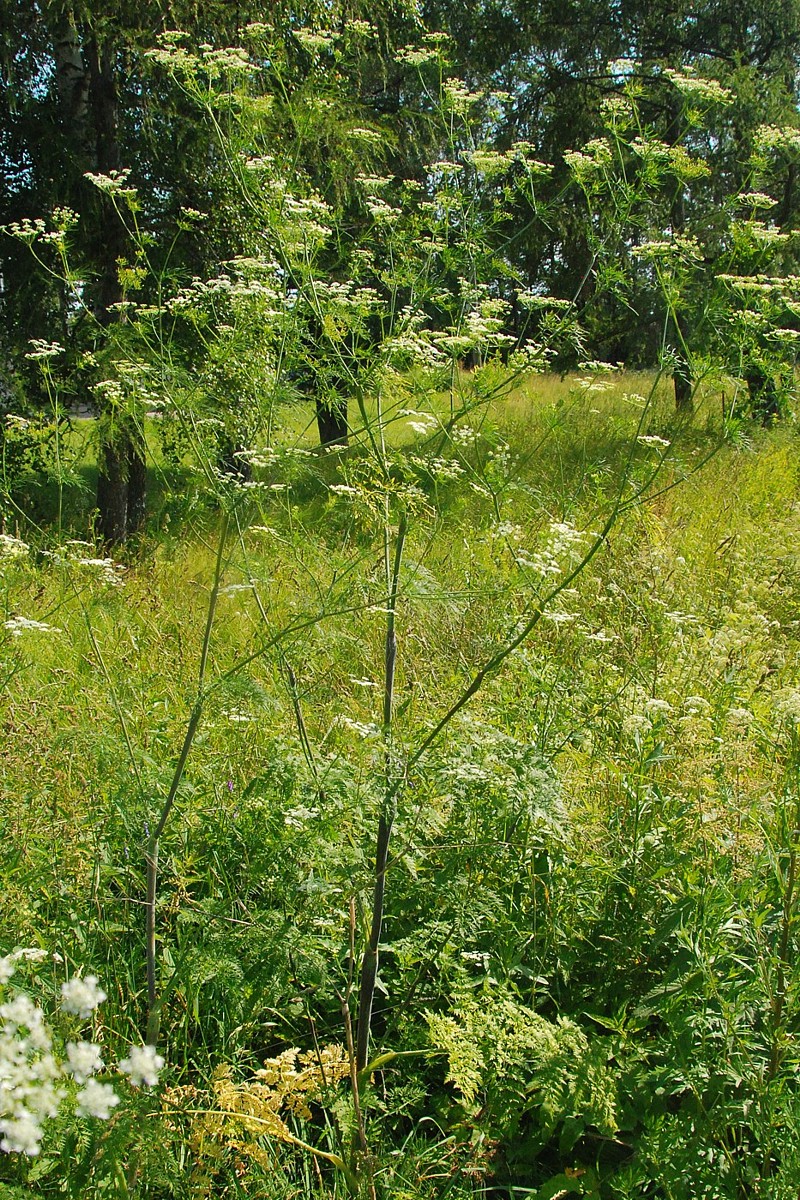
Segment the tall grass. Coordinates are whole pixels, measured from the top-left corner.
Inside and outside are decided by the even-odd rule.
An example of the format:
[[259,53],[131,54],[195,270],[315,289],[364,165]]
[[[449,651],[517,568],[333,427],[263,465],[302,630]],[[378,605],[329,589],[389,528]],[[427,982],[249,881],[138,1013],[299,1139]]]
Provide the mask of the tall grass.
[[[645,433],[673,442],[649,501],[625,511],[590,564],[418,764],[396,812],[373,1034],[377,1050],[399,1054],[364,1092],[379,1196],[512,1195],[795,1197],[799,1126],[793,1083],[798,629],[798,492],[796,431],[789,425],[720,443],[720,399],[709,392],[691,429],[675,429],[666,392],[658,391]],[[202,1112],[215,1106],[210,1077],[224,1063],[243,1081],[265,1060],[295,1046],[314,1054],[345,1039],[341,1002],[368,930],[372,838],[381,799],[385,579],[369,513],[329,485],[357,477],[358,441],[347,455],[299,459],[284,490],[266,491],[225,551],[207,666],[210,691],[162,841],[157,935],[162,1022],[171,1091],[119,1154],[140,1155],[139,1195],[340,1195],[346,1182],[324,1160]],[[194,507],[194,535],[155,533],[114,582],[79,549],[50,558],[45,537],[30,555],[1,559],[3,621],[21,615],[54,629],[0,633],[3,867],[7,901],[0,911],[0,948],[36,944],[100,975],[110,996],[99,1037],[120,1049],[146,1025],[145,920],[147,850],[193,706],[216,549],[216,515]],[[466,481],[421,480],[432,501],[410,524],[398,583],[394,738],[406,745],[431,726],[529,608],[531,591],[518,557],[541,549],[553,520],[594,531],[612,499],[651,379],[622,375],[601,391],[547,378],[475,408]],[[286,1083],[287,1129],[333,1155],[354,1135],[342,1096],[330,1083],[303,1117]],[[55,1192],[65,1181],[63,1165],[44,1172],[3,1164],[9,1182]],[[532,1040],[532,1012],[573,1039],[573,1057]],[[99,1149],[81,1194],[99,1195],[112,1175]],[[416,439],[402,398],[389,438],[409,447]],[[146,1151],[163,1138],[172,1168],[148,1176]],[[470,1017],[475,1002],[495,1024],[491,1053]],[[661,442],[636,449],[632,477],[644,479]],[[301,411],[286,417],[300,446],[309,438]],[[517,459],[514,486],[497,486],[507,459]],[[263,654],[277,629],[290,631]]]

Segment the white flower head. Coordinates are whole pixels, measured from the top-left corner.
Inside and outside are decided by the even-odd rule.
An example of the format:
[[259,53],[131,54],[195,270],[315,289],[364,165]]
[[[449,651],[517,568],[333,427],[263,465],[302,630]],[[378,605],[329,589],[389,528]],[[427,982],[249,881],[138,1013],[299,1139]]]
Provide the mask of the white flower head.
[[776,707],[778,717],[785,723],[790,726],[795,725],[800,726],[800,691],[793,689],[785,689],[779,698]]
[[0,1131],[3,1135],[0,1145],[1,1150],[11,1153],[18,1153],[33,1157],[39,1153],[42,1136],[42,1126],[38,1119],[32,1114],[23,1108],[18,1117],[0,1119]]
[[101,1048],[96,1044],[84,1041],[78,1042],[68,1042],[66,1046],[68,1069],[78,1083],[84,1083],[93,1075],[103,1068],[103,1060],[101,1056]]
[[0,534],[0,556],[10,557],[11,558],[20,557],[28,553],[29,547],[25,542],[18,538],[7,534]]
[[88,975],[83,979],[76,976],[64,983],[61,988],[62,1000],[62,1007],[65,1012],[76,1015],[85,1020],[89,1018],[94,1010],[107,998],[107,994],[99,987],[97,977],[93,975]]
[[21,1026],[32,1031],[39,1029],[43,1023],[43,1013],[25,993],[18,993],[13,999],[0,1006],[0,1015],[6,1028],[12,1031],[17,1031]]
[[158,1074],[164,1065],[165,1059],[157,1053],[155,1047],[150,1045],[143,1046],[132,1046],[128,1058],[120,1061],[118,1065],[120,1071],[127,1076],[134,1087],[145,1085],[151,1087],[156,1085],[158,1081]]
[[62,633],[61,629],[42,622],[20,616],[15,616],[3,622],[3,627],[14,637],[18,637],[27,632],[56,633]]
[[107,1121],[113,1108],[121,1102],[111,1085],[101,1083],[94,1079],[90,1078],[78,1093],[76,1111],[79,1116],[93,1117]]

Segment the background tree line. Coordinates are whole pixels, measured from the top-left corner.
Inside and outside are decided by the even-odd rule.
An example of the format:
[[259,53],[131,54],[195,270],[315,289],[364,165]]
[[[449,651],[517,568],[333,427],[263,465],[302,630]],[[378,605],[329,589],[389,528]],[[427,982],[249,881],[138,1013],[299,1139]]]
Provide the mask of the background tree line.
[[[758,317],[731,324],[731,290],[759,277],[791,277],[796,261],[797,173],[800,138],[795,137],[800,4],[764,0],[758,4],[472,4],[293,6],[270,7],[268,36],[252,48],[264,71],[249,119],[293,183],[321,197],[334,213],[336,230],[317,266],[337,286],[356,277],[366,225],[354,178],[369,171],[429,186],[431,166],[444,154],[442,131],[431,110],[437,63],[413,56],[425,29],[444,32],[453,72],[486,98],[482,114],[483,142],[500,153],[522,143],[550,169],[537,182],[534,200],[473,157],[466,139],[463,185],[480,232],[483,261],[470,267],[507,306],[504,326],[518,342],[549,334],[550,309],[519,306],[518,289],[570,304],[569,336],[559,339],[551,362],[561,370],[591,358],[649,367],[660,363],[673,373],[678,408],[690,407],[693,386],[711,352],[743,383],[755,414],[769,420],[785,407],[795,314],[762,283]],[[24,238],[1,238],[2,409],[13,417],[48,412],[48,394],[30,340],[56,341],[66,349],[57,369],[63,406],[88,405],[96,415],[98,534],[113,542],[142,527],[147,456],[141,427],[125,405],[97,390],[126,336],[125,307],[129,300],[158,306],[167,291],[253,249],[256,218],[234,186],[217,133],[148,55],[159,33],[181,28],[189,45],[224,49],[265,18],[260,5],[38,3],[23,7],[5,0],[0,105],[2,216],[6,225],[70,209],[80,218],[68,229],[73,286],[47,260],[34,262]],[[322,444],[347,440],[347,402],[359,384],[332,354],[324,318],[310,308],[292,337],[281,340],[280,369],[261,385],[283,396],[314,394]],[[211,366],[201,330],[184,327],[173,336],[171,355],[193,369],[205,362],[208,386],[218,390],[219,459],[228,463],[253,435],[238,419],[241,379],[221,357]],[[621,83],[632,89],[642,81],[636,117],[662,157],[636,149],[636,129],[626,128],[627,161],[599,161]],[[110,197],[86,177],[122,172],[136,190],[138,245]],[[465,256],[454,224],[437,284],[456,295]],[[681,264],[664,269],[648,246],[659,231],[688,247]],[[349,353],[363,358],[374,333],[368,319],[351,339]],[[599,191],[593,176],[614,170],[616,189]],[[719,86],[726,102],[717,107],[704,79]],[[239,116],[231,110],[219,119],[232,132]],[[265,354],[255,331],[249,361]],[[589,146],[594,166],[575,160]]]

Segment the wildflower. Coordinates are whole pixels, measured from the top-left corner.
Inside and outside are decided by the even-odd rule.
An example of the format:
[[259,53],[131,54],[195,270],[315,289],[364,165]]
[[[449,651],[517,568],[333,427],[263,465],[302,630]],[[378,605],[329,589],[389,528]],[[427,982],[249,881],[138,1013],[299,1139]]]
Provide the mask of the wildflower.
[[786,724],[795,725],[800,725],[800,691],[794,690],[785,690],[778,701],[776,707],[778,715]]
[[[34,1156],[39,1152],[42,1134],[42,1118],[55,1116],[62,1094],[54,1084],[61,1072],[51,1052],[51,1039],[41,1011],[26,994],[18,994],[0,1007],[0,1135],[0,1150]],[[8,971],[9,959],[18,960],[22,955],[16,952],[3,960]]]
[[74,560],[78,566],[85,567],[95,571],[100,582],[109,586],[122,586],[123,582],[121,572],[125,570],[124,566],[115,562],[110,558],[79,557]]
[[68,1069],[78,1083],[84,1083],[93,1075],[103,1068],[103,1062],[99,1045],[81,1040],[80,1042],[68,1042],[66,1046]]
[[62,630],[42,622],[22,617],[13,617],[3,623],[3,627],[10,632],[12,636],[19,637],[26,631],[62,633]]
[[376,738],[381,734],[378,726],[373,723],[360,722],[352,719],[342,714],[339,718],[339,723],[354,732],[360,737],[364,739],[371,739]]
[[55,342],[50,342],[40,339],[29,339],[29,343],[33,348],[25,355],[26,359],[35,361],[52,359],[66,352],[64,347]]
[[116,194],[129,197],[135,196],[135,189],[128,187],[129,168],[121,171],[112,170],[107,174],[85,172],[84,177],[100,190],[108,194]]
[[421,435],[427,435],[437,428],[438,422],[435,417],[428,414],[410,412],[407,414],[417,418],[408,421],[408,428]]
[[648,731],[651,727],[650,723],[644,715],[640,713],[628,713],[623,717],[622,724],[622,729],[624,733],[630,736],[635,736],[641,733]]
[[545,619],[557,625],[573,623],[575,620],[575,614],[569,613],[564,611],[556,610],[557,611],[545,612],[542,614]]
[[347,31],[355,36],[370,37],[377,36],[377,27],[373,24],[365,20],[355,18],[347,21],[346,26]]
[[284,822],[288,827],[298,829],[302,828],[306,822],[319,816],[319,810],[315,808],[310,808],[301,805],[287,811],[284,815]]
[[371,215],[376,222],[382,222],[391,223],[397,220],[401,214],[399,210],[394,208],[382,200],[375,198],[367,199],[366,206]]
[[4,1031],[16,1032],[23,1027],[32,1032],[43,1025],[43,1016],[42,1012],[27,995],[20,993],[11,1000],[0,1006],[0,1016],[3,1020]]
[[33,220],[29,218],[24,218],[19,222],[13,222],[0,228],[9,235],[20,239],[30,244],[45,234],[46,230],[46,223],[40,218]]
[[333,46],[333,36],[329,31],[314,31],[306,28],[294,29],[294,35],[299,44],[310,53],[317,54],[329,49]]
[[490,532],[490,536],[494,539],[503,539],[517,541],[521,541],[524,536],[524,531],[520,525],[505,521],[494,526]]
[[0,1143],[0,1149],[7,1152],[24,1154],[31,1157],[35,1156],[39,1152],[43,1130],[41,1124],[33,1114],[24,1109],[17,1118],[6,1118],[0,1119],[0,1131],[4,1135]]
[[96,1008],[106,999],[107,995],[98,985],[97,976],[90,974],[83,979],[76,976],[64,983],[61,988],[62,1000],[62,1007],[65,1012],[79,1016],[83,1020],[88,1019]]
[[448,109],[457,115],[466,115],[471,107],[485,98],[484,93],[470,90],[462,80],[452,79],[445,84],[443,98]]
[[437,61],[439,56],[438,52],[434,49],[429,49],[413,46],[415,45],[407,45],[396,53],[395,58],[397,62],[419,67],[433,61]]
[[464,160],[471,164],[476,171],[488,178],[498,175],[507,171],[512,160],[505,154],[500,152],[482,149],[463,152]]
[[777,202],[773,197],[765,193],[758,191],[750,191],[739,193],[736,197],[737,203],[754,208],[769,208],[774,207]]
[[732,103],[733,95],[731,90],[722,86],[717,80],[697,76],[690,68],[682,71],[664,67],[661,73],[683,94],[695,99],[726,104]]
[[138,1047],[132,1045],[129,1057],[119,1062],[118,1067],[120,1071],[127,1076],[134,1087],[139,1087],[144,1084],[151,1087],[156,1085],[158,1081],[158,1075],[164,1064],[164,1058],[156,1053],[156,1047],[149,1045]]
[[639,435],[636,440],[643,445],[650,447],[656,447],[669,448],[671,443],[658,435],[652,434],[650,435]]
[[455,175],[463,171],[463,165],[459,163],[449,160],[440,160],[432,164],[431,171],[446,176],[450,176]]
[[84,1087],[77,1093],[77,1100],[76,1111],[79,1116],[87,1116],[105,1120],[109,1118],[111,1110],[121,1102],[111,1085],[102,1083],[90,1078],[86,1082]]

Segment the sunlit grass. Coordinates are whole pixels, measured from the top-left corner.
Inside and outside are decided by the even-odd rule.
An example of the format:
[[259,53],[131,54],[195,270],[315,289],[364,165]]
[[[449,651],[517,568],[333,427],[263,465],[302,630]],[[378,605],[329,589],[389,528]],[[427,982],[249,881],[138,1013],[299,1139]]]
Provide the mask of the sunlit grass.
[[[518,557],[542,551],[554,521],[595,532],[624,484],[629,495],[663,456],[662,467],[640,502],[623,513],[595,558],[413,774],[399,809],[387,915],[386,988],[378,1027],[392,1043],[420,1050],[421,1007],[446,1004],[459,988],[501,987],[549,1015],[615,1020],[681,961],[681,936],[703,919],[701,897],[723,887],[740,888],[768,924],[775,909],[767,849],[781,837],[793,727],[786,717],[800,668],[797,435],[789,425],[722,442],[717,394],[710,389],[690,425],[676,425],[666,382],[626,373],[589,392],[574,379],[539,378],[485,404],[471,391],[458,421],[478,437],[446,451],[465,466],[456,484],[422,482],[411,522],[399,599],[396,739],[410,749],[538,601],[536,585]],[[173,979],[165,1013],[165,1050],[178,1078],[202,1079],[220,1059],[257,1064],[268,1049],[309,1043],[309,1013],[320,1041],[338,1039],[349,931],[348,898],[358,897],[358,938],[364,930],[380,751],[385,602],[381,544],[369,512],[332,486],[358,477],[359,437],[348,451],[305,457],[265,473],[269,483],[285,468],[286,488],[247,495],[227,547],[208,666],[211,690],[165,840],[159,920],[164,979]],[[143,1024],[144,851],[191,711],[218,535],[217,510],[183,496],[166,474],[175,496],[113,586],[93,567],[48,557],[53,534],[30,534],[35,554],[0,560],[3,622],[17,616],[45,622],[58,632],[0,633],[2,870],[9,900],[0,912],[0,946],[39,945],[98,971],[109,993],[104,1036],[121,1047]],[[421,434],[400,414],[387,433],[390,450],[423,448],[451,418],[448,395],[396,406],[435,414],[439,425]],[[280,435],[311,449],[308,408],[288,413]],[[405,1102],[415,1121],[426,1108],[412,1088]],[[448,1093],[440,1077],[429,1076],[442,1105]]]

